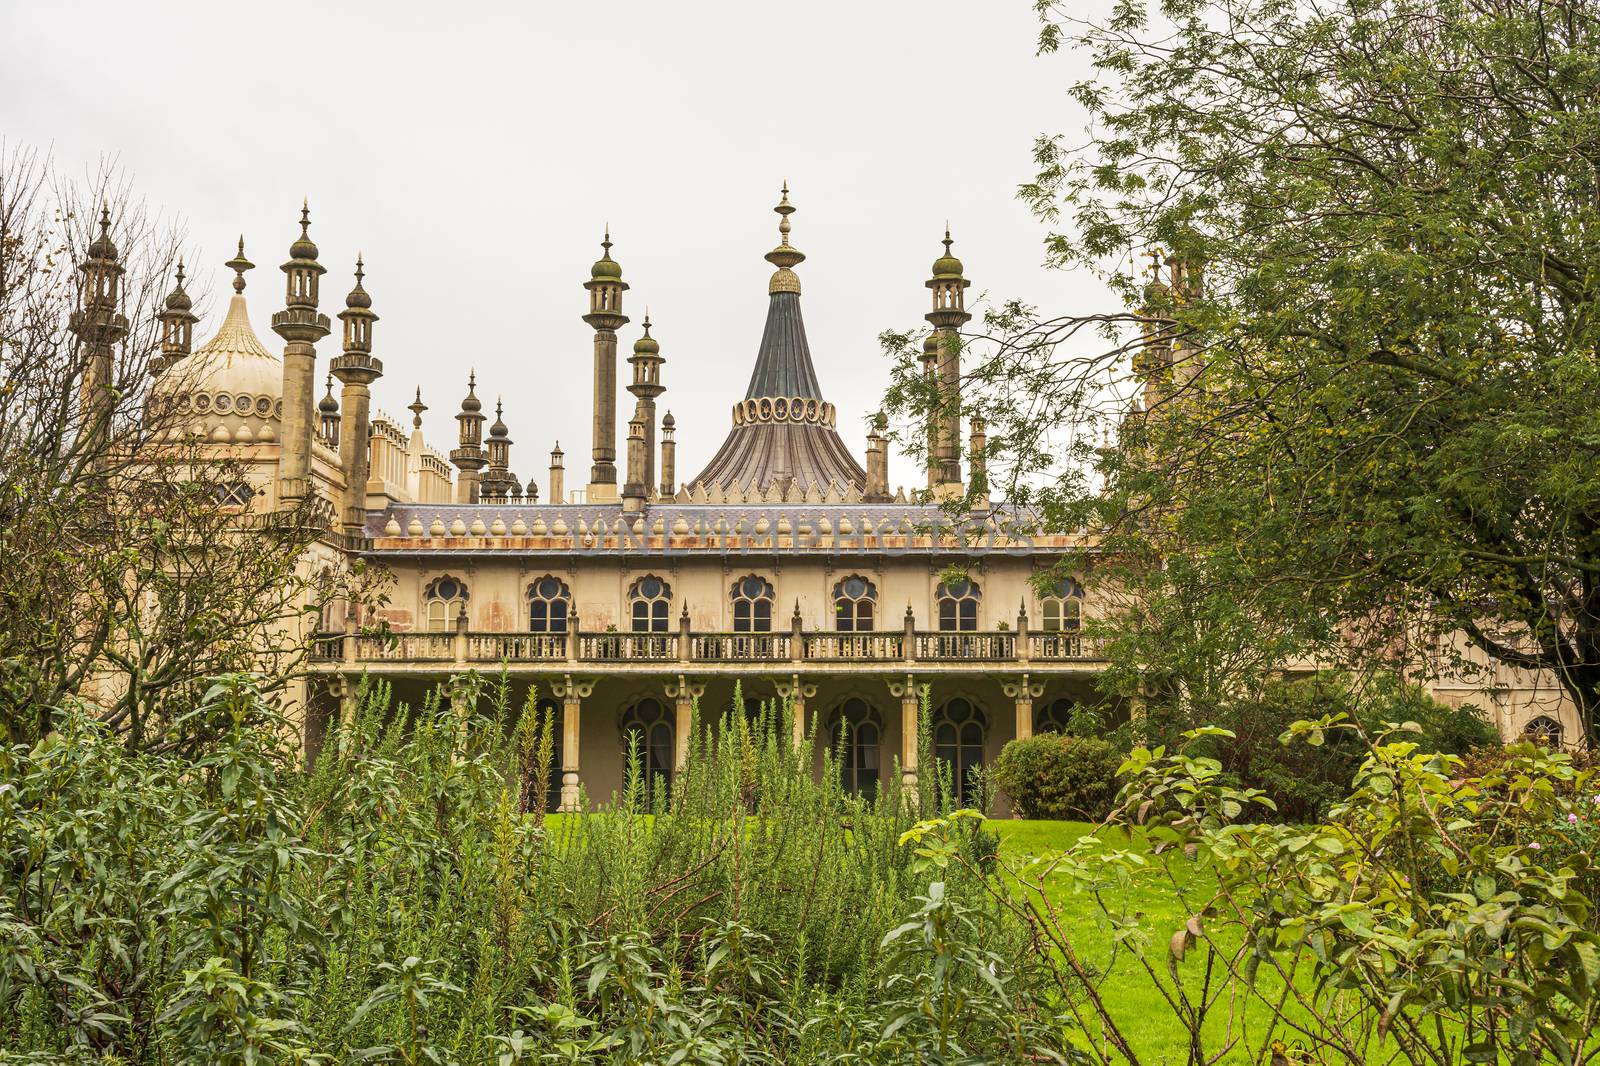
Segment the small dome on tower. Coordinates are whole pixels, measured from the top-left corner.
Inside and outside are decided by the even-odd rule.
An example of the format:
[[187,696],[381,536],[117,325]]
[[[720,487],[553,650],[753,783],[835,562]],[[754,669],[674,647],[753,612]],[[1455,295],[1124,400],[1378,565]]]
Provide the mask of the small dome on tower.
[[609,228],[607,227],[602,241],[603,253],[602,257],[594,263],[591,269],[591,278],[598,280],[607,280],[620,279],[622,275],[620,264],[613,260],[610,255],[612,244],[609,238]]
[[117,247],[111,239],[109,233],[111,220],[108,206],[103,205],[100,223],[100,232],[96,239],[88,246],[87,253],[90,258],[103,259],[117,259],[119,254]]
[[508,437],[509,429],[503,421],[503,404],[497,400],[496,413],[496,419],[490,428],[490,436],[497,439]]
[[319,401],[318,410],[324,414],[336,414],[339,409],[338,402],[334,396],[332,387],[333,377],[331,373],[327,376],[327,390],[324,397]]
[[371,307],[372,301],[370,295],[365,291],[362,283],[364,276],[364,265],[362,257],[359,253],[355,272],[355,285],[347,297],[346,306],[352,309],[367,309]]
[[174,289],[167,297],[165,301],[165,308],[169,311],[183,312],[192,310],[192,301],[184,287],[185,274],[183,264],[180,259],[176,271],[176,285]]
[[308,201],[303,201],[302,217],[301,222],[302,232],[299,238],[291,245],[290,254],[292,258],[314,260],[319,256],[319,250],[309,237],[309,210]]
[[482,403],[475,395],[475,370],[469,376],[469,390],[461,405],[462,412],[475,413],[482,411]]
[[660,349],[659,343],[649,334],[651,325],[648,312],[643,323],[643,334],[634,344],[633,349],[636,354],[645,355],[651,355],[658,354]]
[[675,418],[669,410],[665,415],[662,422],[662,427],[665,429],[671,429],[675,427]]
[[947,225],[943,242],[945,249],[945,254],[935,260],[932,266],[932,273],[937,277],[961,277],[963,270],[963,265],[960,259],[954,256],[951,251],[952,239]]

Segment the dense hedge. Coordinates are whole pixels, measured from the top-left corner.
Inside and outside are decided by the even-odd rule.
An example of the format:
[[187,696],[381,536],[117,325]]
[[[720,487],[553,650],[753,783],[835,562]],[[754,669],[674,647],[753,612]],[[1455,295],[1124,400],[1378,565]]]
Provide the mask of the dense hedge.
[[1124,757],[1114,744],[1104,740],[1048,733],[1009,742],[1003,749],[994,771],[994,783],[1010,800],[1016,813],[1026,818],[1100,821],[1109,811],[1118,789],[1116,772]]

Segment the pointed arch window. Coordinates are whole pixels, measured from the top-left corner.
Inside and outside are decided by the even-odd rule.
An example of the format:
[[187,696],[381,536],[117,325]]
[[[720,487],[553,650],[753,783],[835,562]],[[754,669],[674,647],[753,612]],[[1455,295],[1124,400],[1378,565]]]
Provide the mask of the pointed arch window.
[[843,702],[831,715],[829,731],[842,787],[848,793],[870,797],[876,796],[880,787],[881,761],[882,720],[877,711],[862,698],[850,698]]
[[1076,633],[1081,627],[1084,592],[1082,585],[1071,577],[1066,577],[1057,583],[1042,599],[1042,628],[1048,632]]
[[565,582],[551,575],[546,575],[530,583],[527,590],[529,609],[529,632],[561,634],[567,632],[571,600],[570,590]]
[[668,631],[671,594],[670,584],[653,574],[636,579],[629,588],[629,597],[631,608],[631,630],[636,633],[664,633]]
[[428,631],[439,632],[449,630],[454,627],[457,616],[465,609],[469,596],[467,585],[461,579],[445,574],[430,582],[424,592],[426,627]]
[[675,728],[673,715],[660,700],[646,697],[631,706],[621,720],[623,754],[625,761],[632,754],[636,756],[647,794],[647,802],[658,796],[665,797],[672,781],[675,747]]
[[872,632],[875,626],[877,590],[873,582],[860,575],[851,575],[835,584],[833,591],[837,632]]
[[942,705],[933,720],[932,727],[935,758],[943,765],[942,777],[947,772],[953,799],[960,805],[977,801],[975,771],[983,766],[984,743],[988,725],[987,716],[981,707],[964,698],[954,698]]
[[1561,749],[1565,730],[1559,721],[1549,715],[1538,715],[1528,721],[1523,730],[1523,739],[1553,750]]
[[736,581],[730,591],[733,613],[733,631],[741,633],[767,633],[772,631],[772,612],[775,595],[772,584],[758,575],[750,574]]
[[970,632],[977,630],[978,609],[981,598],[981,591],[977,583],[967,579],[939,584],[936,597],[938,607],[939,629],[946,632]]

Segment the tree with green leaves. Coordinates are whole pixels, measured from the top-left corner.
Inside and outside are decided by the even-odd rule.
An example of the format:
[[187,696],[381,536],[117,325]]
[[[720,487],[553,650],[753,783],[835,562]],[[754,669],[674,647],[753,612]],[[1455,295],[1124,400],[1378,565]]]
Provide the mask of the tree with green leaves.
[[[1071,90],[1088,117],[1087,145],[1048,135],[1036,143],[1037,176],[1020,193],[1052,230],[1046,245],[1056,266],[1093,269],[1125,304],[1111,314],[1052,318],[1017,303],[993,309],[980,336],[968,337],[963,406],[989,420],[989,479],[1009,480],[1049,525],[1094,525],[1125,593],[1112,649],[1124,676],[1181,699],[1228,699],[1289,658],[1309,655],[1366,667],[1468,670],[1472,661],[1541,672],[1577,706],[1589,744],[1600,740],[1600,117],[1600,6],[1549,0],[1118,0],[1102,18],[1082,19],[1076,6],[1040,0],[1041,52],[1072,46],[1090,56],[1095,74]],[[902,356],[893,404],[915,415],[939,399],[918,391],[907,338],[885,337]]]

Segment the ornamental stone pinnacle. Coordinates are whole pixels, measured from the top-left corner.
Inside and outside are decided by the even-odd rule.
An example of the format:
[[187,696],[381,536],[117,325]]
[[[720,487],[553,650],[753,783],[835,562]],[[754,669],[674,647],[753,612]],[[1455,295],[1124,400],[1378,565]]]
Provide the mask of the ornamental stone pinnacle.
[[330,333],[330,319],[317,311],[319,280],[325,269],[317,260],[318,249],[309,236],[309,208],[306,202],[302,208],[301,235],[291,244],[289,260],[280,267],[286,275],[286,308],[273,315],[272,328],[285,342],[283,362],[283,432],[279,466],[280,500],[287,503],[302,499],[311,491],[309,479],[312,437],[315,425],[314,409],[315,343]]
[[590,293],[589,310],[582,319],[595,330],[593,354],[593,375],[592,465],[587,497],[589,503],[615,502],[618,498],[616,460],[617,350],[616,330],[629,321],[622,311],[622,294],[630,287],[623,279],[621,266],[609,255],[612,245],[607,224],[602,242],[603,254],[591,267],[591,279],[582,286]]
[[355,283],[346,300],[346,309],[337,315],[343,324],[343,353],[330,361],[331,372],[342,384],[341,401],[346,423],[343,429],[340,460],[346,475],[346,487],[342,504],[342,521],[347,536],[358,537],[364,535],[367,485],[370,459],[370,385],[383,375],[383,363],[372,355],[372,326],[379,318],[371,309],[372,299],[364,288],[364,262],[359,252],[355,268]]

